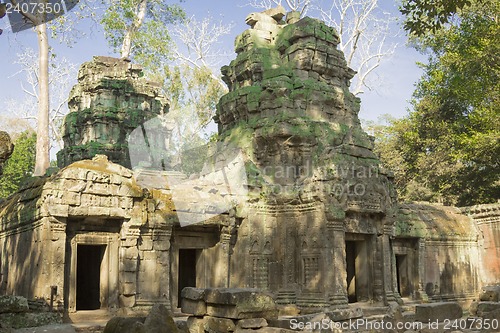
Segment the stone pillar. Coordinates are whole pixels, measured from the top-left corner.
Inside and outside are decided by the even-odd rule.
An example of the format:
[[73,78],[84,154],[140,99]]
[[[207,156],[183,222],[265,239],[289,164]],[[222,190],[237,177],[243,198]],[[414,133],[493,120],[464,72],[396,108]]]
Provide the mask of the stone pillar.
[[348,304],[347,289],[347,273],[345,251],[345,230],[343,220],[334,220],[330,221],[327,221],[327,233],[331,240],[332,247],[329,249],[331,254],[331,266],[326,268],[327,291],[329,295],[330,306],[335,309],[347,308]]
[[125,236],[122,240],[120,250],[120,263],[119,267],[120,283],[120,307],[131,308],[136,305],[137,283],[137,274],[139,253],[138,246],[138,241],[140,234],[140,229],[136,226],[127,228]]
[[[48,285],[46,285],[43,294],[51,295],[53,303],[54,310],[59,304],[62,305],[64,289],[65,275],[65,264],[66,260],[65,256],[66,252],[66,224],[55,219],[50,221],[50,237],[48,245],[44,250],[44,252],[48,252],[49,268],[49,272],[50,276],[48,280]],[[54,294],[53,297],[51,294],[52,289]]]
[[153,248],[156,254],[157,260],[156,278],[158,279],[159,300],[166,305],[169,310],[171,310],[170,295],[170,241],[172,233],[172,228],[166,229],[160,229],[154,230],[153,235]]
[[428,296],[425,289],[425,284],[424,280],[425,274],[425,259],[426,243],[424,238],[420,238],[418,242],[418,255],[417,253],[418,261],[418,289],[415,296],[417,300],[421,300],[425,302],[429,300]]
[[393,226],[385,224],[384,226],[383,233],[379,238],[381,238],[382,261],[384,297],[385,304],[389,304],[391,302],[396,302],[397,300],[394,292],[393,285],[393,252],[391,247],[390,238],[393,234]]
[[279,304],[295,304],[297,300],[297,293],[298,285],[296,279],[296,257],[297,253],[296,248],[297,228],[295,224],[289,223],[284,219],[278,219],[277,228],[279,228],[283,231],[283,235],[278,230],[277,234],[281,236],[278,238],[283,241],[283,251],[282,249],[283,256],[282,285],[278,292],[276,302]]
[[231,236],[231,226],[224,226],[221,231],[220,240],[219,256],[218,258],[219,263],[218,267],[220,272],[224,272],[224,274],[217,274],[217,286],[229,288],[230,286],[230,273],[231,275],[230,267],[230,263],[232,251]]

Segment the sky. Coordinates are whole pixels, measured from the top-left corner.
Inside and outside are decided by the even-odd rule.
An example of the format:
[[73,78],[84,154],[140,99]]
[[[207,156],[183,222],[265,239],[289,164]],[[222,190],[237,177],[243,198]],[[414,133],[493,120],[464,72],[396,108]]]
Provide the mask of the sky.
[[[422,72],[415,63],[424,60],[423,56],[410,47],[406,47],[406,38],[403,32],[396,27],[394,33],[399,32],[399,36],[391,40],[398,44],[393,55],[382,63],[376,72],[374,89],[359,95],[361,99],[361,107],[360,118],[366,120],[376,120],[380,115],[389,114],[397,118],[406,116],[414,86]],[[0,37],[0,58],[1,62],[0,71],[0,115],[9,115],[12,111],[7,109],[2,103],[11,98],[22,100],[24,96],[21,90],[21,84],[24,78],[23,74],[17,74],[21,68],[15,64],[16,56],[20,51],[21,47],[30,47],[36,50],[36,34],[31,30],[27,30],[16,33],[9,31],[7,17],[0,20],[0,28],[4,28],[4,33]],[[186,11],[188,16],[194,16],[200,20],[208,15],[219,21],[233,25],[231,33],[222,39],[219,48],[227,50],[230,55],[227,59],[222,59],[221,66],[229,62],[235,55],[233,51],[234,38],[248,28],[245,24],[245,18],[250,12],[261,11],[246,5],[249,1],[241,0],[187,0],[181,4]],[[86,33],[86,37],[79,39],[71,47],[52,41],[51,45],[58,57],[64,57],[78,66],[84,62],[91,60],[92,56],[96,55],[119,56],[110,49],[102,33],[98,28],[83,24],[79,28]],[[396,1],[382,0],[379,5],[394,15],[398,15]]]

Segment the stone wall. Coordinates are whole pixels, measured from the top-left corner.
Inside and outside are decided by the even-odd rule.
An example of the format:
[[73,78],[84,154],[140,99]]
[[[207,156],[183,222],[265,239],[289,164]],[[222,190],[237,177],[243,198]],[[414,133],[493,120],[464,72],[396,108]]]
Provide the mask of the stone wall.
[[481,278],[484,285],[500,284],[500,204],[496,204],[480,205],[462,208],[462,212],[470,216],[474,221],[477,226],[480,235],[479,240],[479,244],[481,248],[480,252],[481,272]]
[[112,309],[149,308],[151,304],[161,302],[169,304],[170,238],[174,218],[168,196],[143,191],[137,184],[131,171],[121,166],[108,162],[106,157],[100,155],[93,160],[79,161],[49,177],[36,179],[26,185],[8,201],[0,204],[0,294],[18,294],[30,298],[50,299],[52,285],[58,289],[54,301],[62,308],[72,311],[78,308],[76,291],[78,287],[76,276],[78,269],[77,255],[81,246],[97,246],[103,249],[101,261],[97,263],[101,270],[100,285],[100,301],[102,306]]
[[[416,255],[403,267],[411,267],[414,276],[419,277],[411,282],[415,298],[437,300],[461,300],[474,298],[482,285],[480,255],[481,250],[479,242],[480,233],[473,220],[461,213],[460,209],[436,204],[416,203],[412,204],[401,204],[398,212],[396,224],[396,238],[399,242],[399,248],[413,248]],[[405,253],[396,248],[396,255]]]
[[65,118],[63,135],[64,147],[58,154],[58,164],[60,168],[79,160],[92,158],[95,154],[105,154],[112,161],[127,167],[131,168],[127,137],[131,132],[149,119],[168,111],[168,100],[160,94],[160,85],[145,79],[141,67],[125,60],[106,57],[96,56],[92,61],[84,63],[81,67],[78,74],[78,82],[71,91],[68,102],[70,112]]

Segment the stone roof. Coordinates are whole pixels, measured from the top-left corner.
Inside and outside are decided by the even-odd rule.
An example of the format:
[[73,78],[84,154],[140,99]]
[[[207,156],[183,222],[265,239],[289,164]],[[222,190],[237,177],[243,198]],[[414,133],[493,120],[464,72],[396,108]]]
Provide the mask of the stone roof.
[[478,231],[472,219],[466,215],[463,214],[459,208],[428,203],[407,203],[399,205],[396,217],[396,237],[417,237],[435,240],[455,239],[460,240],[477,240],[478,235]]
[[105,156],[98,156],[92,160],[84,160],[76,162],[49,177],[35,177],[21,187],[19,191],[0,204],[0,232],[38,223],[44,217],[69,217],[102,216],[120,218],[130,218],[132,214],[133,202],[134,198],[140,198],[144,195],[142,188],[138,186],[131,171],[117,164],[110,163]]

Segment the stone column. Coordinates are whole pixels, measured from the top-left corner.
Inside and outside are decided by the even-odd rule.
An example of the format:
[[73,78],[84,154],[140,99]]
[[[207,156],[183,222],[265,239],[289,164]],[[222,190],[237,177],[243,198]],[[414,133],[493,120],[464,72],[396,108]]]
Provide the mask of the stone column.
[[426,294],[424,278],[425,274],[425,259],[426,243],[424,238],[420,238],[418,242],[418,255],[417,253],[418,260],[418,289],[415,296],[417,300],[428,301],[429,299],[427,294]]
[[283,247],[282,254],[283,265],[282,274],[282,285],[278,292],[276,303],[280,304],[294,304],[296,303],[298,287],[297,280],[296,268],[297,248],[296,250],[297,226],[293,223],[291,223],[282,217],[278,219],[277,224],[279,239],[283,241],[282,246]]
[[230,288],[230,280],[231,270],[230,263],[232,251],[231,236],[231,226],[223,226],[221,231],[219,248],[218,265],[219,272],[224,274],[217,274],[216,278],[217,280],[217,287],[223,287]]
[[[66,224],[58,220],[54,219],[49,222],[50,228],[50,241],[45,245],[49,245],[44,250],[44,252],[48,252],[49,270],[50,277],[47,282],[48,282],[43,291],[44,294],[51,295],[52,299],[54,308],[56,308],[58,303],[63,301],[63,297],[65,277],[65,264],[66,260],[65,256],[66,252]],[[54,295],[51,294],[51,290],[53,290]]]
[[156,253],[157,263],[156,273],[157,283],[159,283],[158,290],[159,301],[165,304],[169,310],[171,310],[170,295],[170,241],[172,233],[172,228],[166,228],[164,229],[157,229],[153,231],[153,249]]
[[331,240],[331,262],[330,267],[326,267],[327,280],[327,290],[329,297],[330,306],[334,309],[347,308],[348,304],[347,289],[347,274],[346,261],[345,238],[345,230],[343,220],[333,220],[331,221],[327,221],[327,232]]
[[383,229],[383,233],[380,237],[381,237],[382,257],[383,280],[384,296],[384,300],[386,304],[397,301],[394,291],[393,286],[394,286],[393,281],[393,252],[391,247],[390,238],[393,234],[393,226],[385,224]]
[[121,242],[120,253],[119,276],[120,274],[120,307],[130,308],[136,305],[137,283],[137,275],[139,252],[137,244],[138,244],[138,239],[140,235],[140,229],[134,225],[133,227],[129,227],[126,231],[124,237]]

